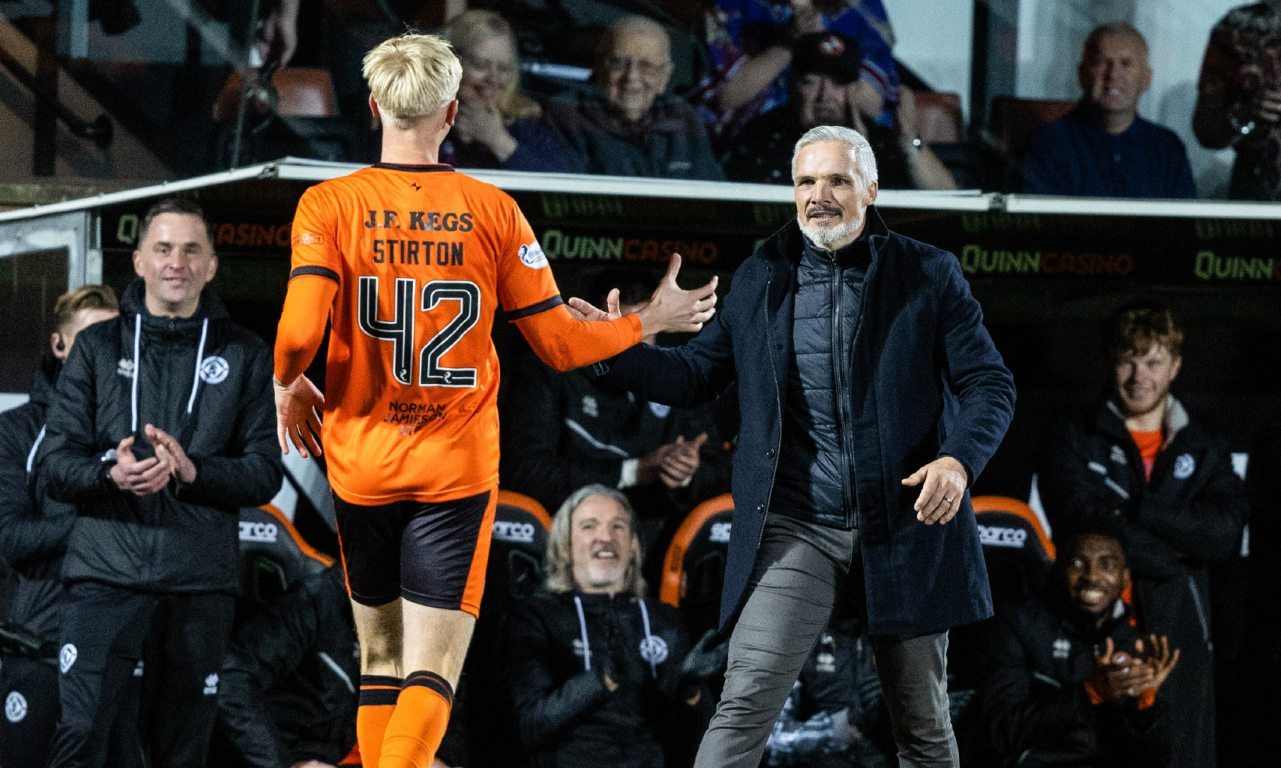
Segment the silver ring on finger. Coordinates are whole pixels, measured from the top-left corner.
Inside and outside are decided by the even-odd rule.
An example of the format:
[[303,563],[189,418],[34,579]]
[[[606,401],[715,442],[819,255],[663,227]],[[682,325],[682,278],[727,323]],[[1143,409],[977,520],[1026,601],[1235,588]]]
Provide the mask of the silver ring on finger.
[[953,503],[953,498],[945,497],[944,501],[949,504]]

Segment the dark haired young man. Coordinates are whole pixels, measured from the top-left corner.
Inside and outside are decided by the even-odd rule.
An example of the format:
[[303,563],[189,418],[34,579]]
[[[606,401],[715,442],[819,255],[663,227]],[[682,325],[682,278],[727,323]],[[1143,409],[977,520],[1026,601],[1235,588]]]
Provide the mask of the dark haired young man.
[[1180,651],[1163,636],[1141,633],[1121,595],[1131,582],[1120,526],[1104,523],[1081,528],[1066,543],[1044,596],[1013,605],[1000,615],[987,655],[988,668],[979,708],[979,733],[992,758],[1003,765],[1047,766],[1168,766],[1174,729],[1166,703],[1158,694],[1179,661]]

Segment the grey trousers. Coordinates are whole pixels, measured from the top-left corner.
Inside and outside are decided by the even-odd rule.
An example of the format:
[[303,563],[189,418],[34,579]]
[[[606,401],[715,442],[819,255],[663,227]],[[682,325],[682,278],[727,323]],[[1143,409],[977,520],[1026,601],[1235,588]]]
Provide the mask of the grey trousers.
[[[772,515],[767,520],[744,607],[731,635],[725,684],[721,698],[698,753],[694,768],[759,767],[769,734],[800,671],[831,616],[839,585],[857,554],[857,531],[843,531]],[[949,715],[946,681],[947,631],[917,636],[873,636],[872,645],[902,768],[959,767],[959,757]]]

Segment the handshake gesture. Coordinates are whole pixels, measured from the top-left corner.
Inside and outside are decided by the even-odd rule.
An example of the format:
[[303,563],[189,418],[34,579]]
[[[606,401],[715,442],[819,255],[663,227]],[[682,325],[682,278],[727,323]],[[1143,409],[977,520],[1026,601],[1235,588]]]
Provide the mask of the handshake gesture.
[[1095,666],[1085,684],[1092,697],[1104,702],[1120,702],[1129,699],[1139,699],[1149,692],[1153,695],[1166,680],[1178,662],[1180,650],[1171,648],[1167,636],[1148,635],[1148,643],[1141,639],[1136,641],[1133,653],[1115,649],[1112,639],[1108,638],[1104,647],[1095,660]]

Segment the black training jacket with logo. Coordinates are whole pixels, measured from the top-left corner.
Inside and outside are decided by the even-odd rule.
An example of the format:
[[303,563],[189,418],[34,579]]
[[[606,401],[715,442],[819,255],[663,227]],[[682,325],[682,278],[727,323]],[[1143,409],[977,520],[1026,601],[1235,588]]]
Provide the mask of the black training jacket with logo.
[[38,484],[33,472],[36,450],[42,439],[46,412],[61,365],[51,353],[46,352],[34,379],[28,403],[0,414],[0,560],[12,573],[14,583],[8,606],[0,614],[0,623],[11,623],[45,641],[52,642],[57,636],[57,616],[61,593],[60,571],[67,540],[74,518],[74,509],[67,504],[53,500]]
[[[146,310],[142,280],[134,280],[123,296],[121,317],[89,327],[79,335],[62,374],[47,416],[47,432],[39,454],[40,472],[47,473],[51,495],[76,505],[78,516],[72,530],[63,572],[64,582],[91,581],[155,592],[236,592],[238,508],[268,503],[280,487],[283,470],[275,433],[271,355],[264,341],[230,321],[224,305],[210,286],[205,288],[192,318],[156,317]],[[152,454],[142,430],[147,423],[165,430],[179,441],[198,470],[191,485],[173,482],[156,494],[140,497],[118,490],[108,476],[117,443],[131,434],[138,437],[133,451],[141,458]]]

